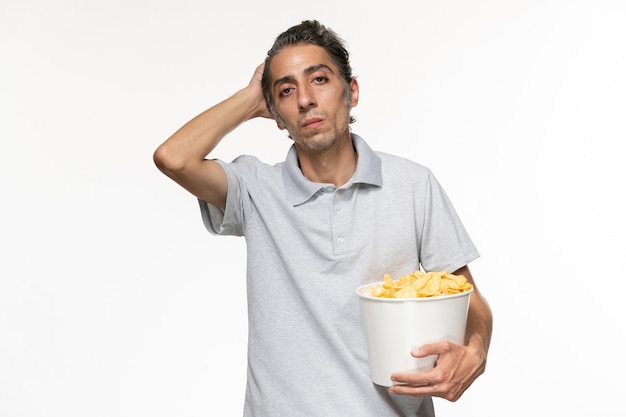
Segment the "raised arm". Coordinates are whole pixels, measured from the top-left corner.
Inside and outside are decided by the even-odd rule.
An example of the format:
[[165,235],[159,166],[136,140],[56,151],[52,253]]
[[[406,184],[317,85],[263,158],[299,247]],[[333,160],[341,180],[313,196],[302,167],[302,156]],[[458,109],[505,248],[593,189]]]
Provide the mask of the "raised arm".
[[212,107],[190,120],[155,150],[153,157],[156,166],[165,174],[198,198],[223,208],[225,207],[227,190],[227,179],[223,168],[216,162],[206,158],[224,137],[242,123],[256,117],[263,117],[272,118],[266,107],[261,88],[261,79],[263,71],[263,63],[257,67],[253,76],[248,85],[227,99]]

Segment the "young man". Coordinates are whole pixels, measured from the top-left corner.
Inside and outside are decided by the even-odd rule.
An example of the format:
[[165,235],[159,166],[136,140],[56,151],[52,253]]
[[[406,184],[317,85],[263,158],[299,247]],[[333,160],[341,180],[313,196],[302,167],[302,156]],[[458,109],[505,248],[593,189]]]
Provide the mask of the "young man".
[[[337,34],[315,21],[305,21],[281,34],[247,86],[188,122],[155,151],[154,162],[163,172],[198,198],[205,227],[213,234],[246,236],[247,248],[247,274],[249,317],[248,372],[244,416],[430,416],[434,415],[432,395],[456,401],[484,370],[491,336],[492,317],[489,306],[476,287],[471,297],[465,346],[444,342],[428,344],[409,354],[419,357],[438,355],[435,368],[427,372],[392,375],[397,384],[390,388],[374,385],[369,378],[366,346],[355,288],[367,282],[380,281],[385,272],[396,278],[420,269],[446,270],[463,275],[475,285],[467,264],[479,256],[449,200],[428,168],[402,158],[371,150],[363,139],[350,131],[351,109],[358,104],[359,86],[351,71],[348,54]],[[271,166],[245,154],[230,163],[206,158],[227,134],[244,122],[257,117],[273,118],[281,130],[286,130],[293,142],[284,162]]]

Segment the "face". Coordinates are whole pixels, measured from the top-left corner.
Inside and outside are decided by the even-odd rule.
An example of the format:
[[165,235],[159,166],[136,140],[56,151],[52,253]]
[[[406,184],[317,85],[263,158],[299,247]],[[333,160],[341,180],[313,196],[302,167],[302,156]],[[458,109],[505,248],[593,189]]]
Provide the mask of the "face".
[[341,140],[350,138],[349,125],[350,109],[358,104],[358,83],[353,79],[348,87],[350,91],[350,98],[346,104],[346,85],[337,68],[328,57],[324,49],[316,45],[302,44],[294,46],[287,47],[274,56],[270,64],[270,75],[271,89],[275,105],[275,109],[279,116],[278,128],[285,129],[300,149],[312,152],[322,151],[331,148]]

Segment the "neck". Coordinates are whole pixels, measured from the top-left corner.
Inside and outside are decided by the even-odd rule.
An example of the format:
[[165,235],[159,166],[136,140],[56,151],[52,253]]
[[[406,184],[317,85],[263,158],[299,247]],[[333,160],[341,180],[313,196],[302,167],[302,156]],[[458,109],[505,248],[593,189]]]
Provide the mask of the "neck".
[[348,135],[331,148],[316,152],[312,152],[304,150],[296,144],[301,171],[306,178],[313,182],[322,183],[331,183],[338,187],[346,183],[353,175],[356,169],[358,157],[352,142],[351,136]]

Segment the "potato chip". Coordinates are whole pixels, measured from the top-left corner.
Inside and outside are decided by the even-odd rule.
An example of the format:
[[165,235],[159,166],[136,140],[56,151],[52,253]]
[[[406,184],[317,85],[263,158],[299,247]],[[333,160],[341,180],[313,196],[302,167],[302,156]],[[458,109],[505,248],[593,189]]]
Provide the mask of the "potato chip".
[[403,286],[396,290],[395,294],[395,298],[416,298],[418,294],[415,288],[409,285],[407,286]]
[[411,274],[402,276],[394,281],[389,274],[384,274],[383,279],[383,283],[379,286],[371,289],[371,295],[376,297],[387,298],[420,298],[456,294],[469,290],[473,287],[463,275],[455,275],[445,271],[428,272],[416,271]]

